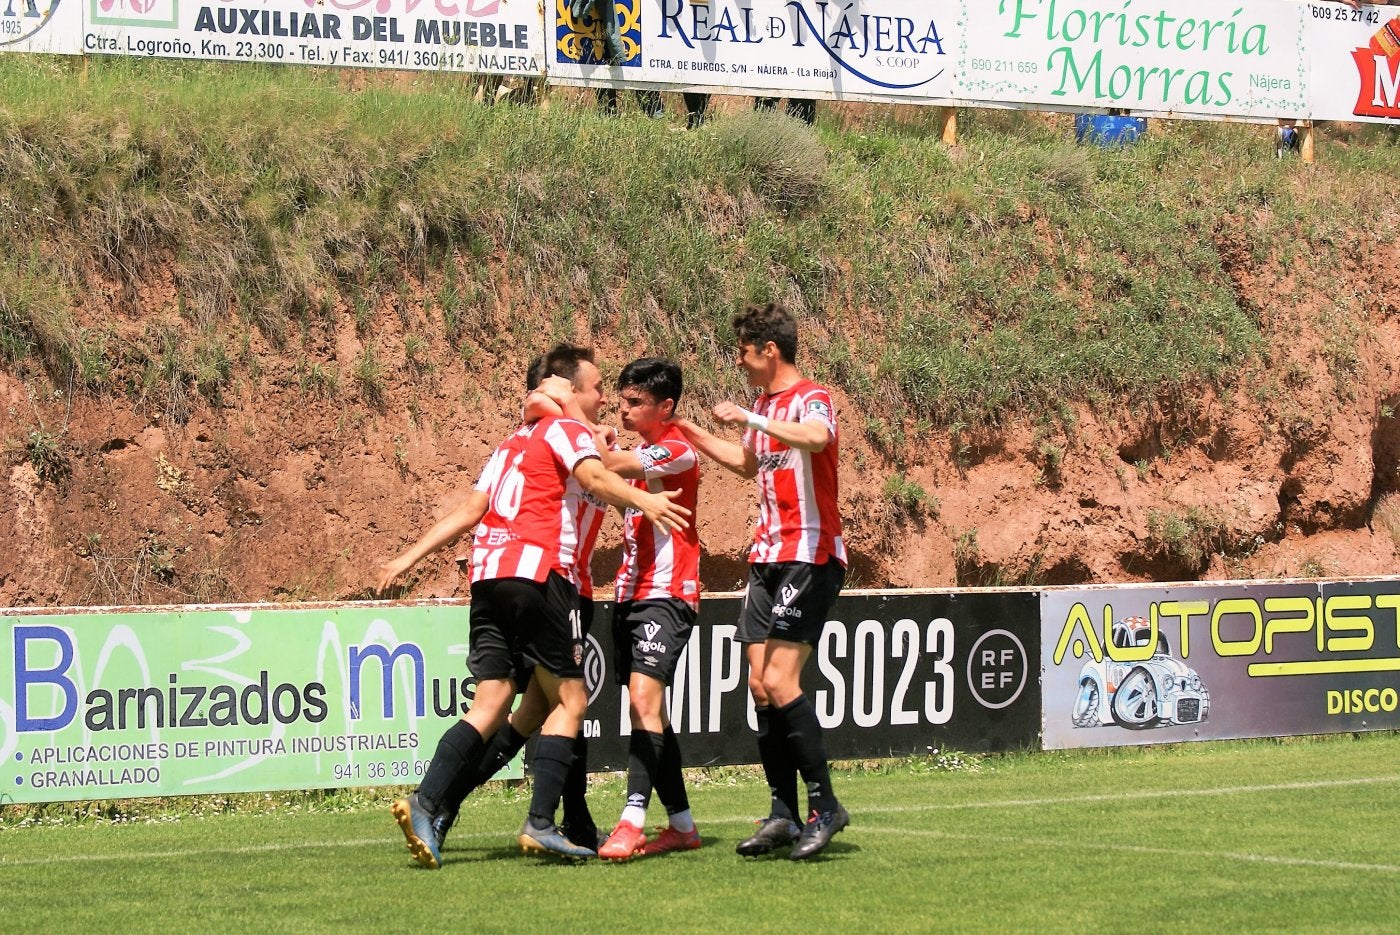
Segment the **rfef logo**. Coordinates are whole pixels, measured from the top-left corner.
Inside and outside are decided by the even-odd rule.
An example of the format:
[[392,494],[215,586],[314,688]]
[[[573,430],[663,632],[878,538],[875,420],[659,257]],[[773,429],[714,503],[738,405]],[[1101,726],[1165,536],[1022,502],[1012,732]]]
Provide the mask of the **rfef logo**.
[[1009,630],[995,629],[982,634],[974,644],[968,656],[967,669],[968,686],[976,700],[986,708],[994,710],[1008,707],[1019,698],[1026,684],[1030,667],[1029,656],[1019,638]]

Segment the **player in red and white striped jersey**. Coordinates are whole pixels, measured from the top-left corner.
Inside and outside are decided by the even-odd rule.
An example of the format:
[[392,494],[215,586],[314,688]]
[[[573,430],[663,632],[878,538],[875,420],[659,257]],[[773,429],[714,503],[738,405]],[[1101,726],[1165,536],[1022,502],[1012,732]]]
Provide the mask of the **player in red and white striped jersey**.
[[804,450],[750,425],[746,428],[741,444],[754,455],[758,469],[760,508],[749,561],[756,564],[795,562],[822,565],[833,559],[844,567],[847,561],[838,506],[838,434],[834,405],[827,389],[803,378],[781,390],[767,389],[757,398],[752,411],[758,418],[773,423],[797,423],[818,427],[817,438],[824,429],[829,442],[819,450]]
[[[756,706],[760,757],[770,788],[771,811],[755,834],[738,845],[738,853],[752,857],[792,843],[791,858],[803,860],[821,851],[850,818],[833,793],[818,715],[800,685],[801,672],[823,632],[827,615],[844,582],[846,551],[841,532],[837,468],[839,441],[835,409],[829,391],[802,376],[796,366],[797,334],[795,322],[781,305],[749,306],[732,321],[739,348],[736,362],[760,394],[752,410],[727,401],[714,406],[712,415],[720,424],[745,427],[741,443],[721,439],[685,419],[677,424],[703,454],[741,476],[758,478],[759,517],[750,554],[750,576],[738,632],[750,664],[749,686]],[[809,816],[805,826],[798,826],[796,775],[800,772],[807,785]]]
[[[549,703],[534,761],[536,778],[529,815],[519,835],[523,849],[550,850],[575,856],[593,856],[593,849],[572,845],[554,826],[554,816],[574,754],[572,748],[588,703],[582,677],[582,636],[576,572],[580,543],[577,516],[566,502],[570,478],[591,494],[617,507],[638,509],[651,521],[673,529],[683,528],[688,511],[673,504],[669,496],[639,490],[602,466],[588,425],[574,419],[551,416],[523,426],[497,448],[468,502],[427,532],[414,547],[384,567],[381,584],[391,583],[419,557],[456,538],[474,521],[479,527],[474,541],[469,667],[478,681],[472,707],[442,737],[419,790],[392,806],[415,860],[434,869],[441,863],[435,819],[461,801],[490,756],[486,740],[502,729],[525,669]],[[589,350],[561,344],[549,356],[562,353],[578,388],[592,394],[593,409],[601,399],[601,379]]]
[[473,583],[504,578],[522,578],[543,582],[552,570],[579,586],[578,558],[582,533],[577,501],[566,500],[571,475],[582,460],[599,457],[590,427],[573,419],[549,416],[523,426],[494,451],[474,489],[487,497],[488,509],[476,528],[471,556],[471,579]]
[[[624,515],[624,544],[613,619],[614,669],[618,684],[628,686],[630,722],[627,804],[610,837],[599,849],[599,857],[616,860],[698,848],[702,841],[692,818],[682,772],[680,747],[665,712],[665,695],[696,620],[699,602],[699,540],[693,524],[681,531],[662,530],[648,524],[633,510]],[[643,443],[629,451],[603,451],[603,463],[641,489],[677,492],[676,502],[695,511],[700,473],[697,452],[671,420],[683,388],[681,368],[670,360],[643,357],[626,365],[618,380],[619,409],[623,429],[639,434]],[[666,809],[669,823],[654,840],[646,837],[646,811],[654,789]]]

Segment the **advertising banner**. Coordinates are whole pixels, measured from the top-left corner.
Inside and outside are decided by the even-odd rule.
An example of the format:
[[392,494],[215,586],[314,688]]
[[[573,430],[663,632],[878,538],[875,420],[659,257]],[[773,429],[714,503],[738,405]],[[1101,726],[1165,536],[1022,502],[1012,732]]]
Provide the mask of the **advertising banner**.
[[1303,6],[1287,2],[1252,2],[1223,7],[1208,0],[1000,0],[968,5],[966,42],[959,47],[957,61],[963,96],[971,99],[1040,104],[1050,107],[1119,108],[1142,114],[1269,118],[1306,116],[1309,109],[1309,75],[1302,31]]
[[1400,8],[1392,6],[1366,6],[1356,10],[1331,2],[1303,3],[1305,38],[1311,64],[1311,114],[1315,119],[1375,122],[1400,122]]
[[1042,593],[1044,748],[1096,747],[1194,740],[1276,736],[1399,727],[1400,589],[1395,582],[1325,584],[1272,582],[1234,585],[1217,584],[1049,590]]
[[82,0],[0,0],[0,52],[23,52],[73,54],[81,53],[82,16]]
[[544,61],[539,0],[206,0],[192,3],[175,0],[85,0],[89,4],[81,48],[89,53],[413,70],[431,70],[516,75],[542,75]]
[[1200,0],[862,0],[287,0],[0,0],[0,51],[82,53],[539,76],[558,84],[668,89],[881,102],[1112,111],[1171,117],[1248,120],[1306,119],[1387,122],[1400,120],[1400,12],[1389,6],[1348,7],[1330,0],[1245,0],[1228,10]]
[[0,632],[0,802],[27,802],[415,783],[442,734],[470,701],[466,669],[466,607],[384,608],[178,610],[115,614],[5,615]]
[[[0,802],[35,802],[417,783],[441,735],[470,704],[475,685],[466,666],[469,605],[444,601],[434,605],[154,609],[147,611],[4,615],[0,632]],[[1038,603],[1033,593],[855,592],[840,598],[807,670],[805,686],[818,712],[832,759],[927,753],[932,749],[991,750],[1034,747],[1040,722]],[[755,721],[742,648],[734,639],[739,597],[707,596],[690,644],[682,653],[667,705],[688,766],[756,762]],[[585,653],[591,770],[626,770],[629,729],[625,691],[615,682],[610,603],[600,603]],[[518,759],[501,778],[523,775]]]
[[953,64],[962,40],[960,21],[964,4],[958,0],[883,0],[877,3],[840,3],[823,0],[707,0],[616,0],[616,35],[612,39],[595,2],[581,5],[566,0],[547,0],[546,26],[555,41],[549,64],[551,80],[564,84],[603,80],[650,86],[735,93],[764,92],[826,98],[923,103],[955,96]]
[[[922,754],[934,749],[981,751],[1034,747],[1040,719],[1038,602],[1035,593],[965,592],[850,592],[839,597],[804,674],[804,687],[822,723],[827,754],[834,759]],[[668,712],[687,766],[757,762],[755,710],[747,688],[747,669],[740,644],[734,641],[740,598],[707,596],[668,698]],[[628,706],[612,675],[611,604],[599,604],[590,648],[602,661],[590,669],[590,770],[622,770],[627,766]],[[603,688],[596,688],[594,672],[603,672]]]

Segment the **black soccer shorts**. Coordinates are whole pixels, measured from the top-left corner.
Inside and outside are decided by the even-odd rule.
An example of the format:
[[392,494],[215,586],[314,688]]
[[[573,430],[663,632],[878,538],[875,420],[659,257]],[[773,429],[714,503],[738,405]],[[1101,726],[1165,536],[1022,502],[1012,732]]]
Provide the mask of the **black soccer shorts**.
[[471,587],[472,601],[470,619],[468,667],[478,680],[513,680],[522,691],[535,667],[539,666],[560,678],[582,678],[583,642],[582,612],[576,587],[556,572],[551,571],[544,583],[522,578],[505,578],[474,582]]
[[738,626],[737,641],[744,644],[762,643],[770,638],[816,646],[820,639],[828,614],[844,583],[845,568],[833,558],[821,565],[799,562],[752,564]]
[[612,628],[614,652],[614,678],[618,685],[628,684],[630,673],[635,672],[652,677],[667,685],[671,684],[681,654],[688,642],[698,614],[688,603],[678,599],[655,600],[619,602],[614,609]]

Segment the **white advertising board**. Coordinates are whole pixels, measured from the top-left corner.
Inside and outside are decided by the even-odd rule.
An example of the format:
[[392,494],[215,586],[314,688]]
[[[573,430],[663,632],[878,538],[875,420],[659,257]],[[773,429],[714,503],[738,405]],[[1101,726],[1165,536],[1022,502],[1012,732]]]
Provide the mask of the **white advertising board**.
[[[1192,119],[1400,121],[1400,7],[1371,5],[1355,10],[1333,0],[1240,0],[1225,6],[1198,0],[584,0],[0,0],[0,51],[122,55],[538,76],[566,85],[648,88],[882,102],[1125,112]],[[610,14],[616,29],[604,30],[603,19]]]
[[921,103],[951,99],[956,93],[953,66],[962,40],[962,0],[896,0],[838,3],[821,0],[707,0],[616,0],[623,59],[619,64],[607,64],[595,6],[576,19],[567,0],[550,0],[545,25],[555,40],[548,64],[551,80],[566,84],[602,81],[721,92],[792,94],[810,97]]
[[1308,110],[1309,73],[1302,45],[1302,6],[1286,2],[1256,2],[1225,7],[1209,0],[1001,0],[978,5],[968,14],[967,39],[958,63],[963,96],[969,99],[1040,105],[1057,108],[1117,108],[1140,114],[1249,118],[1304,117]]
[[1354,10],[1335,2],[1303,3],[1305,40],[1311,59],[1310,101],[1312,118],[1322,120],[1351,120],[1371,122],[1400,122],[1400,6],[1367,6]]
[[82,0],[0,0],[0,52],[21,52],[75,54],[81,52],[80,41],[82,26]]
[[194,3],[177,0],[90,0],[81,47],[88,53],[358,67],[532,75],[543,74],[544,61],[539,0],[206,0]]

